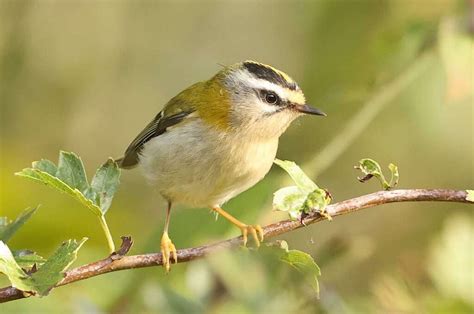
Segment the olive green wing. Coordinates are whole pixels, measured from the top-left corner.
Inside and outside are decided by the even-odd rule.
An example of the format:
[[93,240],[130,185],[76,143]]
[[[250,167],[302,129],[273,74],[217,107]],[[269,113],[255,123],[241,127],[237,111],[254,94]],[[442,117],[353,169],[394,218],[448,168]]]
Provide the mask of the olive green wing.
[[196,96],[202,94],[203,82],[199,82],[189,87],[170,100],[164,107],[162,111],[145,127],[132,142],[127,149],[123,157],[117,160],[116,161],[121,168],[131,168],[137,165],[139,161],[139,155],[145,143],[154,138],[166,132],[168,128],[177,124],[184,120],[192,113],[196,111],[195,107],[192,105],[197,101]]
[[139,159],[139,155],[145,143],[154,138],[166,132],[167,128],[176,125],[194,111],[190,109],[176,113],[168,115],[165,114],[166,110],[164,109],[147,125],[131,143],[128,147],[123,157],[117,160],[116,161],[120,167],[125,169],[132,168],[138,164]]

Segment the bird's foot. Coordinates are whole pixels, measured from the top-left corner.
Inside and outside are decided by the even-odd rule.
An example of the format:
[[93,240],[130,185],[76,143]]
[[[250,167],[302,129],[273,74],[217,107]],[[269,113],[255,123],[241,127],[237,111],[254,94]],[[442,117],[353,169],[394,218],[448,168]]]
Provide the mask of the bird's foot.
[[246,246],[247,244],[247,237],[249,233],[253,236],[256,246],[259,247],[264,238],[264,233],[262,227],[259,225],[247,225],[243,225],[238,227],[241,229],[243,240],[243,245]]
[[164,232],[162,237],[161,240],[162,263],[168,273],[170,270],[171,260],[170,262],[171,256],[173,257],[175,263],[177,263],[177,252],[175,246],[169,237],[167,232]]
[[321,209],[316,212],[322,217],[328,220],[328,221],[332,221],[332,216],[328,213],[326,209]]

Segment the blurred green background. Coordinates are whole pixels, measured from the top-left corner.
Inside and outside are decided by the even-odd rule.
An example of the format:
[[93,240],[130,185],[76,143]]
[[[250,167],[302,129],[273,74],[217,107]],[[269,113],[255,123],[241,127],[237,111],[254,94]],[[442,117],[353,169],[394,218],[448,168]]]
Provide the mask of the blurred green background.
[[[473,98],[474,49],[473,42],[474,14],[467,1],[444,0],[332,1],[0,1],[0,214],[14,219],[24,208],[42,204],[34,216],[9,244],[13,249],[30,248],[47,257],[64,239],[89,237],[75,265],[103,258],[108,248],[94,215],[66,196],[12,175],[41,157],[55,161],[59,150],[73,151],[81,156],[90,175],[108,156],[119,157],[130,141],[173,95],[196,81],[209,78],[224,65],[252,58],[286,71],[299,82],[310,102],[328,113],[327,119],[303,117],[281,137],[278,158],[296,161],[321,186],[331,190],[335,202],[380,189],[376,182],[358,183],[353,167],[360,158],[371,157],[385,165],[393,161],[401,171],[400,188],[442,188],[465,189],[474,187]],[[309,251],[322,268],[320,301],[306,281],[266,250],[222,253],[207,259],[174,266],[167,276],[160,267],[107,274],[55,290],[47,297],[17,301],[0,306],[1,312],[97,313],[144,312],[177,313],[330,313],[393,312],[470,313],[474,312],[474,221],[471,206],[435,203],[403,204],[374,208],[318,224],[282,236],[292,248]],[[165,205],[135,170],[123,172],[121,187],[107,216],[110,227],[118,243],[119,235],[132,235],[135,241],[132,254],[158,251]],[[179,208],[173,212],[170,233],[178,248],[200,245],[238,235],[239,231],[221,218],[216,222],[208,210]],[[287,217],[271,210],[272,193],[287,183],[283,172],[275,166],[269,175],[256,186],[228,203],[225,208],[244,221],[264,224]],[[0,278],[3,287],[9,282]]]

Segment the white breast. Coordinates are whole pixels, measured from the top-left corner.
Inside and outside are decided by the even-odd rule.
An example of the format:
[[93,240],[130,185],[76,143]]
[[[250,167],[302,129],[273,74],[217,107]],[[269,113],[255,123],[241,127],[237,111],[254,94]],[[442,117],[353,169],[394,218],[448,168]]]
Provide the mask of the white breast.
[[251,138],[247,135],[234,132],[224,132],[209,128],[202,121],[195,119],[168,129],[165,133],[151,140],[145,144],[140,157],[140,165],[145,175],[158,190],[164,198],[174,203],[181,203],[197,207],[207,207],[222,204],[260,181],[270,169],[276,154],[278,143],[278,138],[267,139]]

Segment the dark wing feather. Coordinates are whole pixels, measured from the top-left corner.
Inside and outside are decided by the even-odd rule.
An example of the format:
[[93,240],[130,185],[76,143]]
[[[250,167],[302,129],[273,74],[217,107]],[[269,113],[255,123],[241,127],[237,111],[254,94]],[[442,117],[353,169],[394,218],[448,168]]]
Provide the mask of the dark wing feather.
[[131,168],[137,165],[139,160],[139,154],[142,149],[144,144],[153,138],[158,136],[164,133],[168,127],[175,125],[181,121],[187,116],[195,110],[190,110],[188,111],[184,111],[174,114],[168,116],[164,116],[164,112],[162,111],[158,114],[132,142],[127,149],[123,157],[117,160],[116,161],[120,167],[126,169]]

